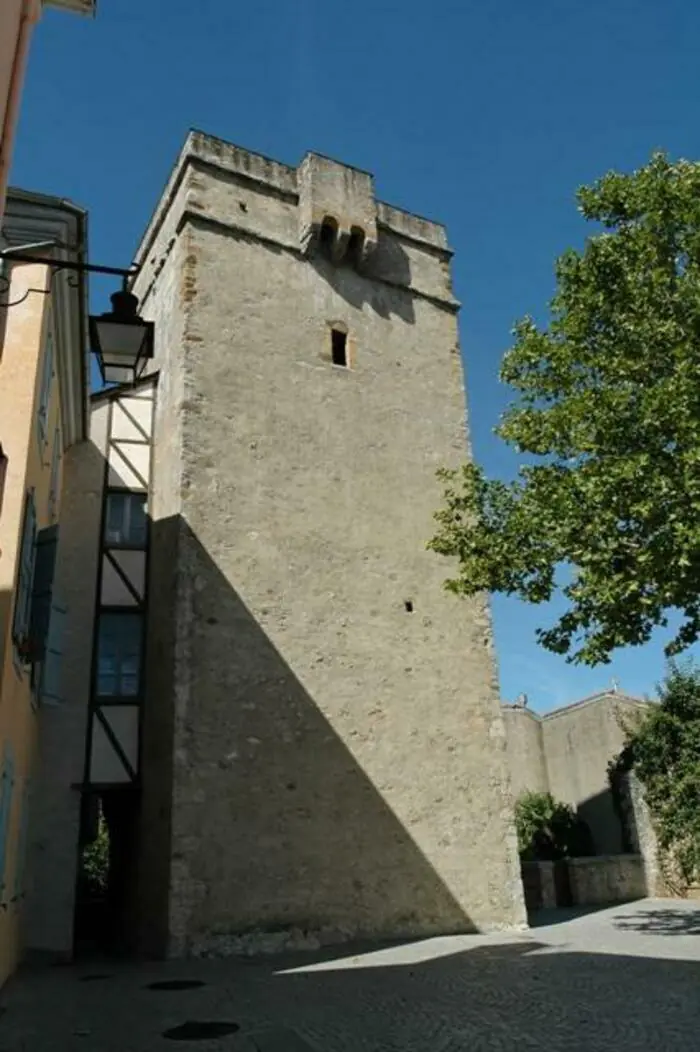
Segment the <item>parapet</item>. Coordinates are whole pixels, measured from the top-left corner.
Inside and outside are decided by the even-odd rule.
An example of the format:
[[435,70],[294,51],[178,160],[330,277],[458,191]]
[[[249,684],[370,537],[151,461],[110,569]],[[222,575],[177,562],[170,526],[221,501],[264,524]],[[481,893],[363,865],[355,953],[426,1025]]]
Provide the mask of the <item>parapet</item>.
[[[443,225],[377,200],[372,174],[310,151],[296,168],[198,131],[190,131],[137,252],[136,261],[155,263],[163,245],[177,231],[182,218],[216,222],[298,254],[303,258],[325,257],[334,263],[366,272],[368,277],[403,287],[455,311],[459,305],[452,293],[448,266],[451,253]],[[247,194],[260,195],[267,203],[260,209]],[[213,195],[211,185],[217,181],[222,191]],[[234,207],[236,186],[241,192]]]
[[336,264],[346,260],[364,263],[377,245],[377,207],[375,198],[373,177],[368,173],[342,164],[314,153],[308,153],[297,170],[297,182],[299,198],[299,239],[302,253],[309,256],[317,249],[325,249]]

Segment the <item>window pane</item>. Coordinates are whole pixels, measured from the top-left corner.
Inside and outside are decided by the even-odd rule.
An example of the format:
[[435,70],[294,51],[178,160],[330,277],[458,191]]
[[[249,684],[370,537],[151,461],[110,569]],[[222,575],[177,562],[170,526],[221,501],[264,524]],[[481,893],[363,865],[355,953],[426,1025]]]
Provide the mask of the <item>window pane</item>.
[[121,678],[120,685],[119,696],[126,697],[135,697],[138,693],[138,677],[136,674],[132,675],[127,675],[123,673]]
[[121,538],[124,515],[124,496],[120,494],[110,494],[107,499],[106,518],[106,540],[112,543],[119,543]]
[[141,546],[145,545],[147,520],[145,499],[139,495],[132,495],[130,502],[129,543]]
[[116,680],[114,676],[100,670],[98,673],[98,679],[97,692],[99,696],[112,696],[116,694]]
[[104,614],[100,617],[98,637],[98,664],[97,691],[99,695],[126,696],[131,697],[139,693],[142,623],[141,614]]
[[147,518],[145,497],[140,494],[112,493],[108,495],[105,522],[105,540],[107,544],[140,547],[145,547]]
[[132,696],[138,693],[138,655],[130,655],[125,658],[121,665],[120,674],[120,694],[123,696]]

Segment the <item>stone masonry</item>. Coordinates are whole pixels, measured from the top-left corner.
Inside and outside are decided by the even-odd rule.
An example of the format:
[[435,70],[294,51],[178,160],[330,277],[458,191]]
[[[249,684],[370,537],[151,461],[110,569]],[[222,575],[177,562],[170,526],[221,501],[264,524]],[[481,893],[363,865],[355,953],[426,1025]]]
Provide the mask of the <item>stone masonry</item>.
[[[372,176],[310,153],[297,170],[204,135],[190,134],[138,251],[143,268],[135,286],[144,314],[157,322],[158,392],[153,462],[151,592],[143,751],[143,801],[139,885],[142,943],[170,954],[220,952],[302,937],[331,941],[358,936],[398,936],[520,927],[525,919],[487,600],[459,602],[443,592],[444,564],[426,549],[441,492],[434,472],[468,455],[456,302],[450,287],[450,254],[444,227],[376,201]],[[332,364],[337,339],[346,364]]]
[[502,711],[506,730],[507,750],[513,793],[516,798],[526,791],[549,792],[558,800],[570,804],[588,824],[598,855],[615,855],[628,849],[617,805],[611,793],[608,776],[608,765],[623,749],[625,738],[624,727],[645,711],[648,703],[618,691],[604,691],[541,715],[521,704],[503,704]]

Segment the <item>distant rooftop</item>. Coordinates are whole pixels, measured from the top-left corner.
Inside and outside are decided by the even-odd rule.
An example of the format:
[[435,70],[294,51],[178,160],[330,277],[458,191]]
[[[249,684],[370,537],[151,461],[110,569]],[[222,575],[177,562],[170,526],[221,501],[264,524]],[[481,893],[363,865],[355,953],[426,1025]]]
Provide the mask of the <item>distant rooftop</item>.
[[611,687],[549,711],[545,713],[540,713],[531,708],[528,703],[527,696],[521,695],[521,700],[514,702],[502,702],[502,707],[511,710],[525,711],[538,720],[548,720],[566,714],[573,710],[610,700],[627,705],[642,707],[651,704],[650,700],[637,697]]

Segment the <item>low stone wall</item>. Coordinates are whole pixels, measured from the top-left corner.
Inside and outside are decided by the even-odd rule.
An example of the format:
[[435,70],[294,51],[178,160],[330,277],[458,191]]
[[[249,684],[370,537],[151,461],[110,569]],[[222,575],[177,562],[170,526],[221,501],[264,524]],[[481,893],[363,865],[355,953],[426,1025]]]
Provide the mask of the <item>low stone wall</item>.
[[[644,860],[640,854],[611,855],[573,859],[558,863],[542,861],[521,863],[521,873],[528,912],[562,906],[608,905],[643,898],[649,894],[645,872]],[[560,873],[558,867],[566,871]]]
[[610,856],[570,859],[568,865],[571,890],[574,905],[604,905],[644,898],[648,894],[644,863],[641,855],[626,854]]
[[557,905],[554,875],[554,863],[543,861],[521,862],[521,872],[526,908],[528,912],[551,908]]

